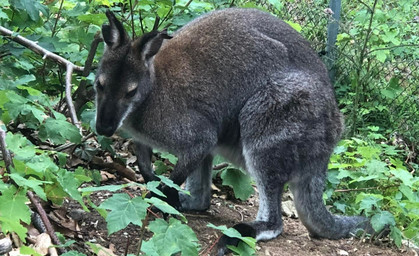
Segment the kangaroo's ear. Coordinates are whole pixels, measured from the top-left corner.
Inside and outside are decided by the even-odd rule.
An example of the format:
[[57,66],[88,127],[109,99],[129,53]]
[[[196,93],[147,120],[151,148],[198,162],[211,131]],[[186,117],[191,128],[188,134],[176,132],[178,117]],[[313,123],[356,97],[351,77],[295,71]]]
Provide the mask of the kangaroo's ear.
[[146,62],[158,52],[162,44],[164,39],[169,39],[173,38],[171,36],[167,34],[167,30],[162,30],[164,31],[153,31],[143,35],[143,36],[136,40],[133,44],[133,48],[138,52],[144,62],[145,60]]
[[110,48],[114,49],[123,44],[127,41],[128,38],[124,28],[122,24],[115,16],[110,10],[106,11],[106,15],[109,21],[109,25],[106,24],[102,25],[102,32],[103,38],[107,46],[112,47]]

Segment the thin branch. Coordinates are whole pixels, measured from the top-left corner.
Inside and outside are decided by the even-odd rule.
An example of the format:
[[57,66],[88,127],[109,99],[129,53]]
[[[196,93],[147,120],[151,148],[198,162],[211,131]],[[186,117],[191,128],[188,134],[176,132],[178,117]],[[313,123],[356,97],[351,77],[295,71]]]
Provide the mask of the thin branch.
[[131,18],[131,22],[132,34],[132,39],[136,38],[135,37],[134,21],[133,9],[132,0],[129,0],[130,9],[131,15],[130,14]]
[[81,126],[79,121],[78,120],[74,106],[72,99],[71,93],[72,83],[72,75],[74,67],[74,64],[70,63],[67,63],[66,72],[66,84],[65,88],[66,95],[65,95],[70,114],[70,116],[74,125],[81,130]]
[[[78,113],[85,103],[89,101],[93,97],[94,93],[90,93],[87,90],[87,80],[83,79],[74,93],[75,103],[75,108],[77,113]],[[93,62],[99,43],[103,41],[101,37],[100,32],[99,32],[94,36],[94,40],[92,41],[88,55],[84,65],[84,70],[82,74],[83,77],[87,77],[91,71]],[[93,92],[93,89],[89,91]]]
[[141,12],[141,10],[139,10],[139,15],[140,27],[143,35],[145,32],[145,30],[143,24],[143,20]]
[[5,140],[6,134],[6,132],[2,129],[0,127],[0,142],[1,150],[6,169],[7,172],[10,173],[10,166],[13,167],[14,167],[12,159],[8,150],[7,149],[7,145]]
[[55,37],[54,36],[56,32],[56,30],[57,24],[61,16],[62,7],[63,7],[64,0],[61,0],[61,1],[57,15],[54,25],[53,30],[52,28],[52,33],[51,37]]
[[[188,7],[192,2],[194,0],[189,0],[184,6],[182,10],[181,9],[177,15],[179,15],[183,13]],[[172,22],[168,24],[165,26],[165,30],[166,29],[173,24]]]
[[64,58],[56,54],[51,52],[40,46],[37,43],[19,35],[14,35],[14,32],[2,26],[0,26],[0,34],[11,39],[12,40],[28,48],[34,52],[43,56],[43,59],[50,59],[58,63],[62,66],[63,66],[67,67],[68,63],[72,65],[74,70],[78,73],[82,73],[84,69],[83,67],[79,66],[76,65]]

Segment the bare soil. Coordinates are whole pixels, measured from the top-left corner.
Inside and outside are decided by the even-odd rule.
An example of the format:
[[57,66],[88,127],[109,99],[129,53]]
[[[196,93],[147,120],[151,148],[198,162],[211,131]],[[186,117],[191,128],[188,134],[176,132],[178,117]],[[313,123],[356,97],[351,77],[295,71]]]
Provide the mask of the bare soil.
[[[357,239],[327,240],[310,239],[307,231],[298,219],[283,217],[284,223],[284,231],[278,238],[265,242],[258,242],[257,247],[257,255],[279,256],[314,255],[395,255],[418,255],[414,250],[404,248],[398,249],[383,240],[375,244]],[[243,202],[236,200],[224,199],[229,195],[224,191],[217,191],[212,198],[212,205],[208,211],[196,213],[185,213],[189,225],[196,233],[201,245],[200,255],[216,255],[216,243],[220,235],[218,231],[207,227],[208,223],[231,226],[242,221],[250,221],[254,219],[257,213],[258,205],[258,200],[256,195]],[[97,212],[93,211],[84,214],[79,221],[79,231],[74,233],[74,238],[77,242],[71,248],[89,255],[93,255],[86,246],[87,241],[101,245],[117,255],[123,255],[127,253],[136,253],[141,234],[141,228],[132,225],[108,237],[105,220]],[[111,192],[97,192],[90,197],[97,205],[110,196]],[[77,203],[70,202],[66,206],[67,212],[71,212],[80,207]],[[151,237],[151,233],[146,231],[142,238]],[[128,192],[134,194],[136,190]]]

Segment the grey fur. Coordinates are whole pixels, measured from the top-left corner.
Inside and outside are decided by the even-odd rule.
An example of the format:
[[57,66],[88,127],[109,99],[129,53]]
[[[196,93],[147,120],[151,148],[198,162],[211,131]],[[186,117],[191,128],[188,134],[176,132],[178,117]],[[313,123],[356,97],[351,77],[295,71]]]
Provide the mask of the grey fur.
[[[172,203],[186,210],[206,210],[210,204],[211,160],[213,154],[219,153],[246,169],[254,178],[260,192],[260,204],[256,221],[239,226],[245,230],[249,227],[258,240],[272,239],[282,233],[281,206],[281,196],[285,183],[290,183],[300,218],[312,235],[333,239],[347,237],[359,227],[367,227],[364,217],[345,217],[332,215],[321,202],[328,160],[342,131],[342,117],[336,105],[333,87],[330,83],[325,66],[303,38],[287,24],[264,12],[248,9],[227,9],[210,13],[191,22],[175,33],[171,39],[163,32],[154,32],[132,42],[115,22],[119,22],[108,14],[111,25],[105,28],[105,42],[110,42],[100,64],[96,79],[97,101],[97,130],[99,134],[112,135],[120,126],[131,134],[137,145],[140,170],[147,181],[155,178],[150,165],[151,147],[161,148],[177,155],[179,159],[170,177],[177,184],[186,183],[192,197],[182,195]],[[111,42],[124,42],[116,47]],[[114,37],[119,34],[123,39]]]

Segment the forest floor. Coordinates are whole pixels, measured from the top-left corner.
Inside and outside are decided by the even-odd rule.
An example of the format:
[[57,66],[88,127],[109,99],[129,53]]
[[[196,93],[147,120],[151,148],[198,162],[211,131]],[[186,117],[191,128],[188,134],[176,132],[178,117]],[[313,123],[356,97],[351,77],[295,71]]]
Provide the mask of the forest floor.
[[[295,218],[283,217],[284,223],[284,231],[279,237],[270,241],[257,243],[257,254],[270,256],[326,255],[392,255],[407,255],[411,256],[418,255],[414,250],[405,248],[398,249],[385,240],[375,244],[368,241],[362,241],[358,239],[322,240],[310,238],[306,229],[299,220]],[[257,195],[253,195],[247,200],[243,202],[235,199],[229,200],[228,191],[216,190],[213,195],[210,208],[207,212],[184,213],[188,221],[188,225],[196,232],[201,248],[200,255],[216,255],[216,244],[221,232],[206,226],[210,223],[217,225],[225,225],[229,227],[241,221],[250,221],[254,219],[257,213],[258,205]],[[105,220],[95,211],[87,213],[82,213],[82,217],[78,220],[77,232],[64,232],[64,234],[77,241],[71,248],[89,255],[93,255],[86,246],[86,242],[96,243],[108,249],[109,255],[123,255],[127,252],[135,254],[141,234],[141,227],[130,225],[125,229],[108,236]],[[111,192],[104,191],[91,194],[91,199],[97,205],[107,198],[111,196]],[[81,212],[78,203],[71,202],[65,205],[66,213]],[[120,180],[108,181],[106,185],[120,183]],[[151,233],[146,231],[143,237],[150,237]],[[133,194],[137,191],[128,191]]]

